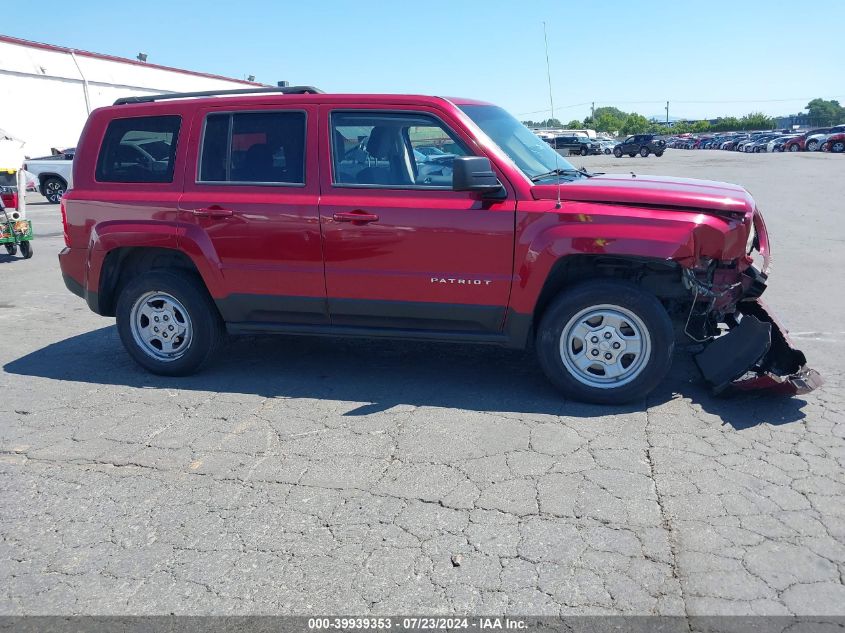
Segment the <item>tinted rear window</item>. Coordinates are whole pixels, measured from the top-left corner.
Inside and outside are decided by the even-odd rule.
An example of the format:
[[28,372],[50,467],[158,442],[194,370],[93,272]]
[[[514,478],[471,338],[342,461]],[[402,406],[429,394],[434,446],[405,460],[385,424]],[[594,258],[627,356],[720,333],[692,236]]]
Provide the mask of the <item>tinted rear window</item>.
[[102,182],[147,183],[163,183],[172,182],[173,178],[176,148],[181,121],[180,116],[155,116],[115,119],[109,124],[101,148],[96,169],[96,180]]
[[304,184],[306,114],[298,111],[268,111],[263,112],[229,113],[209,114],[206,119],[199,173],[199,183],[263,184]]

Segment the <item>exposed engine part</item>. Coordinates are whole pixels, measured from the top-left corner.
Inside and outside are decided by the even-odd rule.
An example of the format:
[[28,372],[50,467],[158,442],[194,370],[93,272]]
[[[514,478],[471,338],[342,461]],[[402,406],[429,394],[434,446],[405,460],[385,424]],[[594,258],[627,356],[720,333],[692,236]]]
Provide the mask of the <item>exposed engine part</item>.
[[[710,260],[705,268],[687,269],[682,269],[682,279],[685,287],[693,293],[693,297],[684,327],[684,332],[689,338],[698,343],[704,343],[712,339],[718,332],[717,323],[724,314],[716,314],[715,309],[719,300],[736,294],[742,287],[742,281],[737,281],[727,284],[714,284],[713,280],[719,264],[714,260]],[[693,317],[701,320],[700,334],[694,334],[690,329],[690,325],[693,321]],[[696,308],[703,299],[707,299],[706,307],[696,313]]]

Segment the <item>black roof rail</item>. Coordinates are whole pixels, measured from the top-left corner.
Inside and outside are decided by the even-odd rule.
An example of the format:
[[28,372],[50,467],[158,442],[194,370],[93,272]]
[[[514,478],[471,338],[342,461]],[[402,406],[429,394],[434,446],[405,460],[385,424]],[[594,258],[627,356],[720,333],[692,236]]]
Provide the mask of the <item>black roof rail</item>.
[[221,96],[264,93],[293,94],[323,94],[322,90],[312,86],[290,86],[286,87],[267,87],[221,90],[215,90],[194,92],[174,93],[127,97],[117,99],[113,105],[148,103],[163,100],[199,97]]

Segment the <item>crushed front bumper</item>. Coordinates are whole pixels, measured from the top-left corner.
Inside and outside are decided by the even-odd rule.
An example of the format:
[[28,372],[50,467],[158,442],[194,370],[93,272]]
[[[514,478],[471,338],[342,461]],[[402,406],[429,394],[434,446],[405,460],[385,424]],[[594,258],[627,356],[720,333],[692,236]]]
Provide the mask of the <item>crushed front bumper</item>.
[[716,394],[723,394],[739,391],[766,390],[787,395],[797,395],[809,393],[823,384],[823,378],[814,370],[807,367],[805,355],[792,344],[787,331],[770,312],[764,302],[758,298],[741,301],[735,306],[740,317],[727,333],[711,341],[702,351],[695,355],[695,360],[701,372]]

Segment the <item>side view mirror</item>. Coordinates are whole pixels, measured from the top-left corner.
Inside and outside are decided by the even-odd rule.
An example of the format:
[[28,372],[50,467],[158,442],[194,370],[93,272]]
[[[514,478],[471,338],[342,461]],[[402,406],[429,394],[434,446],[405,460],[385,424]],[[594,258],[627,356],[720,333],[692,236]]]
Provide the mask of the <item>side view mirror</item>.
[[503,189],[494,171],[488,158],[473,156],[459,156],[454,159],[452,167],[453,173],[452,190],[457,191],[465,191],[481,193],[496,193]]

